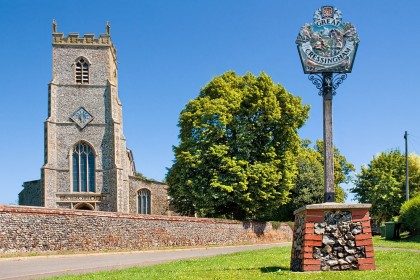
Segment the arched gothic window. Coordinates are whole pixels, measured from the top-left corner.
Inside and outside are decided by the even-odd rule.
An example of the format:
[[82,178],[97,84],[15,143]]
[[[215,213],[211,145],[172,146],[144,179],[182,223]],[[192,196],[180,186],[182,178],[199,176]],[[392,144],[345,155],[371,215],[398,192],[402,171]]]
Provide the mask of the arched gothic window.
[[88,144],[83,142],[80,142],[74,146],[72,156],[72,174],[73,188],[73,192],[95,192],[95,157],[93,149]]
[[151,214],[151,193],[149,190],[145,189],[141,189],[138,193],[138,213],[141,214]]
[[76,61],[75,66],[75,75],[76,83],[81,84],[88,84],[89,82],[89,65],[88,61],[84,58],[80,58]]

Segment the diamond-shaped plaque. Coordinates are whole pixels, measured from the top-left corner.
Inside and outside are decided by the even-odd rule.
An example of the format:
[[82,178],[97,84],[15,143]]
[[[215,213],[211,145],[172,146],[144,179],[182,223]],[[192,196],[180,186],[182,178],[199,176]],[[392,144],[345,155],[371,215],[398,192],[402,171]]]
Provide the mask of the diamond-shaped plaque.
[[79,127],[83,129],[86,125],[90,123],[94,118],[87,110],[82,107],[79,108],[79,109],[75,111],[71,117],[71,118]]

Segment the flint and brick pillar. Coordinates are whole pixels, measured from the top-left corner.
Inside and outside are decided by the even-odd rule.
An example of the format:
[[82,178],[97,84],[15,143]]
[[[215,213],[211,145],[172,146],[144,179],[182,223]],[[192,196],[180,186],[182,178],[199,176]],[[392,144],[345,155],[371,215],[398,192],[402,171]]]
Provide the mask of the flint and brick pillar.
[[291,260],[291,271],[328,271],[351,270],[375,270],[375,265],[370,222],[369,213],[370,204],[355,204],[325,203],[308,205],[295,211],[295,222]]

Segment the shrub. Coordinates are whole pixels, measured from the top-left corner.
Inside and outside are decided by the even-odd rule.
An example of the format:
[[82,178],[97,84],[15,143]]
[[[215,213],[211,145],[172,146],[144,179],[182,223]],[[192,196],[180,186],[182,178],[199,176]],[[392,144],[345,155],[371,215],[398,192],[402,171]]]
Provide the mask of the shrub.
[[417,196],[403,204],[400,211],[400,222],[402,222],[402,229],[408,231],[412,234],[420,234],[420,195],[417,195]]
[[274,221],[270,221],[271,225],[272,223],[272,228],[275,230],[279,229],[282,224],[286,224],[290,227],[293,232],[294,228],[294,222],[284,222]]
[[281,224],[281,222],[275,221],[271,221],[270,223],[272,224],[272,228],[275,230],[279,229]]

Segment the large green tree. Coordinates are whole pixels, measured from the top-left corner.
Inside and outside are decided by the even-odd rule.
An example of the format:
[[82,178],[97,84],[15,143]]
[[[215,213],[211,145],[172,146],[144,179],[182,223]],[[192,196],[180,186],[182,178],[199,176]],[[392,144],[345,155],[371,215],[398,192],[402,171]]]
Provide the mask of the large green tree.
[[[405,184],[406,178],[405,171],[406,167],[405,159],[405,155],[398,150],[392,150],[388,152],[383,152],[375,156],[367,166],[362,166],[360,173],[356,175],[355,187],[351,190],[355,195],[359,202],[372,204],[371,213],[376,220],[380,222],[389,220],[393,217],[398,215],[402,204],[405,200]],[[420,159],[418,155],[409,154],[409,175],[410,197],[413,197],[420,192]]]
[[180,132],[180,144],[174,148],[175,158],[173,165],[168,171],[166,180],[169,186],[169,194],[177,211],[183,214],[196,214],[202,217],[225,217],[239,219],[260,218],[265,209],[276,206],[287,201],[289,192],[293,185],[293,180],[297,172],[296,163],[300,142],[297,131],[304,123],[308,117],[309,106],[303,106],[300,98],[293,96],[280,85],[273,82],[269,76],[263,73],[259,77],[248,73],[243,76],[239,76],[230,71],[210,81],[201,91],[197,98],[189,102],[181,113],[179,122]]

